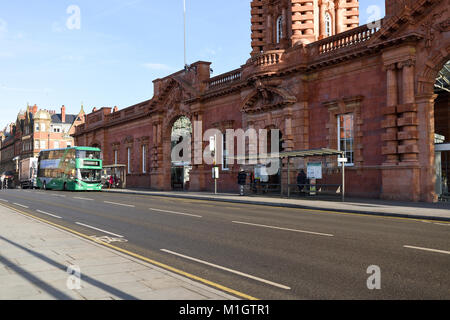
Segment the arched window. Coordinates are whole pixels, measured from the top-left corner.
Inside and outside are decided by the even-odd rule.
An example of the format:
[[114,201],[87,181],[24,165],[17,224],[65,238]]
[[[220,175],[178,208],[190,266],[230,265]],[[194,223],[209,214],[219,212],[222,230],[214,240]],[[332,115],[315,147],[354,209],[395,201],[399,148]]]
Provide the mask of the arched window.
[[326,13],[325,16],[325,27],[326,35],[327,37],[332,36],[332,22],[331,15],[328,13]]
[[283,37],[283,17],[281,16],[279,16],[276,21],[276,43],[280,43],[280,42]]

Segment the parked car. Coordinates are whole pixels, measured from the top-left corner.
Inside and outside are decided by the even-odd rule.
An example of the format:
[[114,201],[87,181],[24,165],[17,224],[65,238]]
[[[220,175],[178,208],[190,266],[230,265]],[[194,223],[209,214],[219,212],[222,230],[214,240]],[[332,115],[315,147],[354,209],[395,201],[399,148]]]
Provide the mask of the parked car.
[[4,183],[7,183],[8,188],[14,188],[14,172],[11,171],[7,171],[2,173],[2,176],[4,176]]

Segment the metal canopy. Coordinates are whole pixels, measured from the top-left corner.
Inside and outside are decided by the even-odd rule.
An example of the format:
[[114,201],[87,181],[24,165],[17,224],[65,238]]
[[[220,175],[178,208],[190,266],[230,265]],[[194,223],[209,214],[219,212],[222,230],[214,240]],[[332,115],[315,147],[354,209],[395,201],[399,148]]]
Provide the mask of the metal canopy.
[[314,157],[319,156],[330,156],[337,155],[343,156],[345,153],[342,151],[326,148],[322,148],[320,149],[315,149],[295,151],[280,152],[279,154],[262,154],[258,155],[238,156],[234,158],[237,160],[251,160],[272,159],[296,158]]
[[437,92],[441,91],[445,91],[450,92],[450,61],[448,61],[444,66],[442,70],[440,71],[436,80],[435,87]]

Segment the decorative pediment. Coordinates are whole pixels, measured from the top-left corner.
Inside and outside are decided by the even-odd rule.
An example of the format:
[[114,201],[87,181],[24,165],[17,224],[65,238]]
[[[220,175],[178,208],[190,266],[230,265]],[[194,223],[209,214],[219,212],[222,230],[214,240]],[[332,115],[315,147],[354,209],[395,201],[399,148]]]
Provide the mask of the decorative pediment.
[[296,103],[297,101],[296,97],[292,95],[285,89],[277,87],[271,86],[267,86],[261,83],[261,81],[257,81],[255,85],[255,89],[246,97],[242,105],[241,110],[244,113],[260,113],[282,108],[288,105]]
[[192,99],[198,95],[197,91],[188,83],[183,79],[176,76],[172,76],[164,80],[159,95],[155,97],[152,101],[152,105],[157,106],[163,109],[170,108],[177,104]]

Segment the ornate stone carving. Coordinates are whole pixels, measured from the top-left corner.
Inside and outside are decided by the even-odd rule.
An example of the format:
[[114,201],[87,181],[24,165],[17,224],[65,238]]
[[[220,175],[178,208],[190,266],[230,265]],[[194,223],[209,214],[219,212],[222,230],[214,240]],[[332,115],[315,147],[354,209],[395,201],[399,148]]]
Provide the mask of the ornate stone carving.
[[244,113],[257,113],[266,112],[271,110],[280,108],[293,103],[297,102],[297,99],[289,93],[286,89],[282,89],[277,87],[269,86],[264,85],[259,79],[255,83],[255,90],[247,96],[242,105],[241,111]]
[[449,26],[450,22],[450,18],[442,22],[435,24],[435,22],[441,18],[443,14],[447,12],[449,10],[445,9],[439,13],[433,14],[428,20],[421,24],[422,28],[422,29],[425,33],[425,48],[430,49],[435,38],[435,31],[439,31],[441,32],[448,31]]

